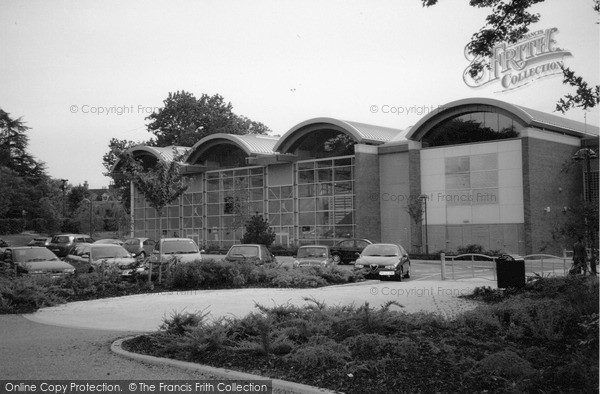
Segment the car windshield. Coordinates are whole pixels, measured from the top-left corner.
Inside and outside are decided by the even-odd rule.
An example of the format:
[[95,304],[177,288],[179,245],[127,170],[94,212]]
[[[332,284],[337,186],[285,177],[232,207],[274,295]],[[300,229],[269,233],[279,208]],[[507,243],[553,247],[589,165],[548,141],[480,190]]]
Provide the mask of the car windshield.
[[56,236],[54,237],[53,237],[51,242],[54,243],[69,243],[70,241],[69,236]]
[[298,249],[297,258],[308,258],[327,257],[327,248],[321,247],[302,247]]
[[234,246],[236,247],[232,247],[228,254],[231,256],[258,257],[259,253],[258,247],[256,246]]
[[129,253],[122,247],[117,245],[110,245],[96,244],[91,249],[92,256],[92,260],[96,260],[110,258],[125,258],[130,257]]
[[124,244],[130,246],[135,246],[140,244],[140,240],[138,239],[129,239],[125,241]]
[[364,249],[362,254],[365,256],[387,256],[385,257],[399,256],[400,252],[399,248],[395,245],[383,244],[374,244],[368,246]]
[[54,261],[58,260],[57,256],[48,249],[44,248],[36,248],[32,249],[21,249],[13,250],[13,257],[15,262],[23,262],[46,261]]
[[198,253],[198,248],[192,240],[176,240],[174,241],[164,241],[162,244],[162,254],[187,254]]

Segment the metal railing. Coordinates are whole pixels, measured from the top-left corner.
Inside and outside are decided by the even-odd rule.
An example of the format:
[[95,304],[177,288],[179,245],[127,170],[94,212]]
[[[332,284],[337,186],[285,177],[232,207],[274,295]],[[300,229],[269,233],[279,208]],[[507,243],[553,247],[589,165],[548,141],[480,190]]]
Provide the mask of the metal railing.
[[[477,278],[493,281],[497,281],[496,262],[499,256],[490,256],[482,254],[470,253],[453,256],[446,256],[445,253],[441,253],[441,279],[444,280],[448,279]],[[525,263],[525,269],[526,275],[538,275],[542,276],[551,275],[566,275],[572,265],[566,261],[570,259],[564,251],[563,256],[559,256],[547,254],[534,254],[521,256]],[[450,271],[450,278],[447,274],[448,268]]]

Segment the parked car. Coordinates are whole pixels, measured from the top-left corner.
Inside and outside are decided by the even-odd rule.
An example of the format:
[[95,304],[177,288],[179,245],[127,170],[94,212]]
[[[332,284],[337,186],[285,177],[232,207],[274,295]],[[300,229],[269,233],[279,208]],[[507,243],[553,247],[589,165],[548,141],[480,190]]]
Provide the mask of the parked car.
[[50,237],[35,237],[37,238],[33,238],[27,245],[28,246],[37,246],[48,247],[52,238]]
[[178,261],[184,263],[202,260],[201,253],[196,243],[192,239],[186,238],[164,238],[160,240],[160,243],[155,243],[155,248],[151,257],[153,261],[158,261],[159,251],[159,245],[161,249],[162,259],[163,262],[176,257]]
[[378,278],[381,280],[388,279],[394,279],[401,280],[405,278],[410,278],[410,262],[409,255],[401,245],[395,244],[376,243],[367,246],[356,261],[355,265],[355,269],[364,270],[365,276]]
[[75,266],[78,272],[92,272],[101,269],[113,268],[120,270],[122,276],[130,276],[139,265],[138,260],[132,257],[130,253],[121,246],[112,244],[103,244],[77,243],[63,260]]
[[48,244],[48,249],[61,258],[66,256],[74,244],[79,243],[91,243],[95,241],[88,235],[78,234],[61,234],[59,235],[54,235],[51,240],[49,246]]
[[373,243],[366,239],[346,239],[341,241],[340,241],[331,247],[331,252],[333,259],[336,264],[348,264],[356,260],[365,247]]
[[124,241],[123,247],[131,253],[133,257],[145,258],[153,253],[156,243],[157,242],[153,240],[148,238],[129,238]]
[[48,275],[54,277],[70,275],[75,273],[75,267],[59,259],[55,254],[45,247],[21,246],[23,247],[10,247],[6,248],[1,255],[1,259],[5,266],[5,269],[16,269],[17,274],[40,275]]
[[277,261],[275,257],[264,244],[236,244],[231,247],[225,257],[225,260],[230,262],[237,261],[250,261],[263,264],[266,263],[276,263]]
[[95,244],[113,244],[123,246],[123,241],[118,239],[102,239],[92,242]]
[[305,267],[322,267],[322,268],[331,266],[335,264],[330,251],[329,246],[319,245],[305,245],[298,248],[296,259],[293,264],[294,268]]

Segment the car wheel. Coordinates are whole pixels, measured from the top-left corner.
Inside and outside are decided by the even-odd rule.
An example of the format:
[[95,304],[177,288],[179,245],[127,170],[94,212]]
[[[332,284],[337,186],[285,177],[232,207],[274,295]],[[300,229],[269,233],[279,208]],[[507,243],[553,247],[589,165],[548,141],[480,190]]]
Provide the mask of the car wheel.
[[336,265],[341,263],[341,256],[336,254],[332,256],[333,260],[333,263],[336,264]]
[[406,279],[410,278],[410,274],[411,268],[410,262],[407,263],[407,268],[405,274],[404,272],[403,278],[407,278]]
[[401,282],[404,276],[404,267],[402,266],[400,266],[400,270],[396,275],[397,280]]

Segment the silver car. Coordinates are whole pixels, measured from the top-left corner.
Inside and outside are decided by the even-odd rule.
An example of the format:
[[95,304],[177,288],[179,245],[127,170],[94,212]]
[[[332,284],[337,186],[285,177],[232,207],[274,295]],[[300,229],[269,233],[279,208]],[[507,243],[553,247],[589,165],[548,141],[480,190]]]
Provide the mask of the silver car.
[[298,248],[296,259],[294,262],[294,268],[305,267],[319,267],[323,268],[331,266],[335,264],[329,248],[328,246],[320,245],[306,245]]
[[65,258],[65,261],[75,266],[79,272],[92,272],[98,270],[111,268],[120,270],[122,276],[130,276],[140,263],[136,259],[132,257],[130,253],[121,246],[113,244],[98,244],[80,243],[75,246]]

